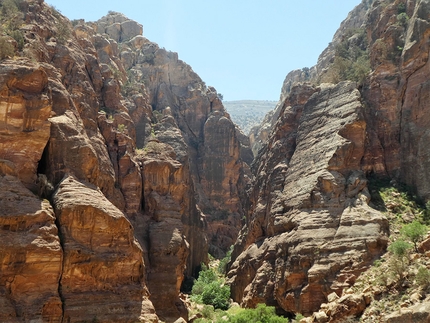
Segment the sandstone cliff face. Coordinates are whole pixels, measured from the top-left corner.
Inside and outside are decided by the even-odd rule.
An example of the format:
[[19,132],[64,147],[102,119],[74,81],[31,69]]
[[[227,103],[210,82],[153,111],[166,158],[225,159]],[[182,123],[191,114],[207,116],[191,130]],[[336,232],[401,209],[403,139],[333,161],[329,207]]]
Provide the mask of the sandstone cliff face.
[[[134,322],[138,320],[149,319],[150,313],[142,313],[142,303],[149,303],[148,298],[149,294],[145,286],[144,275],[145,267],[142,255],[142,250],[134,236],[133,228],[122,212],[110,203],[98,188],[87,183],[77,181],[73,176],[66,176],[60,183],[53,197],[54,207],[61,233],[61,240],[63,252],[63,262],[59,287],[59,291],[63,304],[63,320],[70,322],[78,322],[95,320],[105,322]],[[152,320],[156,319],[154,311]]]
[[368,206],[369,194],[366,187],[366,179],[359,166],[364,152],[366,126],[359,92],[355,87],[355,83],[344,83],[315,87],[305,84],[293,88],[282,110],[279,120],[264,152],[259,157],[256,183],[252,196],[252,211],[246,225],[242,230],[233,255],[235,259],[228,274],[234,299],[246,306],[254,306],[260,302],[269,303],[291,313],[310,313],[318,308],[330,292],[335,291],[339,293],[353,282],[359,273],[383,251],[387,242],[388,222],[382,215]]
[[[364,91],[363,96],[370,108],[367,118],[372,125],[372,131],[369,136],[371,138],[366,157],[367,168],[377,173],[385,173],[414,188],[423,199],[428,200],[430,196],[430,189],[428,179],[428,158],[429,150],[428,145],[424,144],[428,135],[428,127],[429,119],[426,113],[427,82],[429,70],[429,46],[426,40],[430,32],[429,19],[430,5],[428,1],[397,1],[385,7],[377,6],[369,13],[369,20],[368,33],[371,40],[370,55],[374,71]],[[404,4],[405,12],[410,18],[407,24],[403,25],[399,24],[396,17],[399,4]]]
[[240,220],[242,216],[242,206],[238,190],[245,184],[244,176],[242,172],[243,164],[241,157],[241,151],[248,153],[245,142],[241,144],[234,125],[218,97],[215,88],[206,87],[202,80],[193,72],[191,68],[179,59],[176,53],[172,53],[160,48],[155,44],[143,39],[138,41],[134,38],[130,42],[121,44],[121,58],[125,66],[129,66],[128,76],[133,82],[144,83],[148,91],[149,101],[156,118],[161,120],[163,116],[170,116],[174,121],[171,128],[176,127],[181,137],[179,142],[155,128],[155,136],[162,142],[171,145],[175,151],[177,160],[189,167],[192,180],[192,184],[197,195],[197,204],[207,217],[210,251],[213,255],[222,257],[237,237]]
[[[0,156],[2,192],[2,243],[0,280],[2,284],[0,316],[5,323],[26,320],[66,321],[135,322],[156,322],[158,316],[169,322],[188,315],[179,295],[182,281],[195,275],[201,263],[207,261],[208,241],[207,235],[208,225],[201,209],[225,213],[229,216],[214,224],[222,241],[212,243],[214,252],[222,255],[237,236],[239,225],[231,230],[228,225],[241,217],[239,190],[242,168],[239,142],[233,125],[213,89],[207,88],[198,76],[174,54],[161,49],[142,36],[142,26],[118,13],[112,13],[95,23],[84,24],[81,20],[74,28],[67,19],[41,1],[27,1],[22,3],[23,23],[20,30],[26,43],[20,53],[16,47],[14,60],[2,60],[0,64],[0,138]],[[220,138],[211,137],[209,127],[219,126]],[[29,207],[18,211],[11,206],[17,200]],[[215,154],[220,154],[217,165],[212,165],[208,159]],[[37,280],[47,281],[43,286],[33,287]],[[227,185],[230,189],[227,195],[222,191]]]
[[333,37],[332,41],[324,51],[319,56],[317,64],[309,68],[305,68],[291,71],[287,74],[283,83],[279,101],[275,109],[267,114],[261,124],[250,132],[251,145],[255,156],[268,139],[271,131],[279,116],[280,109],[281,109],[285,100],[296,83],[309,82],[318,84],[323,81],[327,82],[324,77],[333,61],[336,53],[336,49],[345,37],[346,34],[352,30],[359,30],[365,22],[367,17],[368,11],[374,0],[364,0],[349,13],[347,18],[343,21]]
[[21,322],[35,320],[42,322],[62,322],[62,303],[58,289],[63,261],[63,254],[56,224],[54,212],[48,201],[39,199],[30,191],[15,177],[2,173],[0,179],[0,290],[0,322]]
[[22,4],[24,23],[19,31],[24,36],[25,45],[20,58],[1,61],[2,99],[1,149],[2,207],[2,244],[5,248],[1,253],[2,305],[0,313],[3,322],[44,321],[51,322],[97,320],[108,322],[158,321],[147,288],[143,250],[135,240],[133,227],[124,214],[128,194],[121,193],[116,172],[97,122],[98,114],[107,96],[102,89],[104,84],[113,81],[103,69],[94,46],[88,39],[84,50],[71,31],[71,23],[42,2],[29,1]]
[[[362,1],[342,24],[328,48],[321,56],[316,67],[291,72],[286,79],[280,101],[274,114],[265,121],[267,125],[251,135],[251,140],[260,144],[260,152],[253,165],[256,179],[251,198],[251,205],[246,225],[242,230],[235,247],[229,276],[234,299],[249,307],[263,301],[287,312],[311,313],[327,300],[327,295],[334,291],[339,295],[344,288],[352,285],[358,273],[383,252],[387,242],[388,222],[382,215],[368,206],[367,176],[372,174],[408,184],[426,202],[430,193],[427,177],[428,145],[422,144],[427,135],[428,119],[424,102],[428,73],[428,26],[430,5],[428,1]],[[368,75],[358,83],[319,84],[332,78],[333,69],[339,69],[335,56],[340,54],[338,44],[351,51],[366,46],[363,60],[367,59],[371,69]]]

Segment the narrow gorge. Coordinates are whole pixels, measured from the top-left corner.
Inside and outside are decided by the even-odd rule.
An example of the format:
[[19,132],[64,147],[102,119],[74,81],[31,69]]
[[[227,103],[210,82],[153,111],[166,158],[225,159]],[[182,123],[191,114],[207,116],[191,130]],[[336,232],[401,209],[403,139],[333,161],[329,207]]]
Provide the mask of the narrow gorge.
[[[430,200],[430,123],[429,106],[430,0],[363,0],[347,17],[314,67],[290,72],[285,79],[276,109],[247,137],[232,121],[216,89],[208,85],[177,55],[144,38],[142,25],[114,11],[94,22],[71,21],[42,0],[6,0],[1,2],[0,77],[0,322],[188,322],[190,287],[209,258],[221,259],[232,252],[226,275],[233,302],[250,309],[262,303],[275,307],[277,314],[292,318],[304,315],[303,322],[345,322],[349,319],[359,319],[376,294],[350,295],[356,281],[384,254],[396,230],[384,211],[377,207],[372,183],[380,181],[406,186],[423,206]],[[425,319],[404,322],[425,322],[430,316],[430,297],[424,297],[407,309],[413,316],[419,304],[429,308]],[[333,310],[326,310],[332,299],[337,302]],[[404,222],[422,219],[423,212]]]

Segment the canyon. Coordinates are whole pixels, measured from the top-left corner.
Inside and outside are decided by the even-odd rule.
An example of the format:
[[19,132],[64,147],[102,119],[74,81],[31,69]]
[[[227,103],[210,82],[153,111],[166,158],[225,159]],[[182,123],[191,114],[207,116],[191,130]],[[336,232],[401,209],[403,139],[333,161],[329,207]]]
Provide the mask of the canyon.
[[[70,21],[42,0],[14,1],[13,17],[20,21],[13,33],[1,35],[2,45],[10,50],[0,62],[0,322],[172,322],[189,319],[186,292],[210,256],[221,259],[234,246],[226,275],[232,299],[243,307],[254,307],[261,302],[276,308],[278,313],[292,317],[300,313],[308,316],[307,322],[337,322],[361,315],[370,302],[344,294],[386,250],[393,232],[389,218],[375,206],[369,182],[382,179],[407,185],[422,202],[430,200],[428,128],[429,59],[430,7],[429,0],[363,0],[348,16],[314,67],[290,72],[286,77],[277,107],[247,137],[232,121],[215,88],[209,86],[175,53],[165,50],[143,36],[143,26],[118,12],[110,12],[96,22]],[[320,321],[314,313],[341,296],[335,308]],[[414,313],[421,309],[416,304],[407,309]],[[420,304],[430,308],[428,299]],[[9,17],[1,15],[4,24]]]

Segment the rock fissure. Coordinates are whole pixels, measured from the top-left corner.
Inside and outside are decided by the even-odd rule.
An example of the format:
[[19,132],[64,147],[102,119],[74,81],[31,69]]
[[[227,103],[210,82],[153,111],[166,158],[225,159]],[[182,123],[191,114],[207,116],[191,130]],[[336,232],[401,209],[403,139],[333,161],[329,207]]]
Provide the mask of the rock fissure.
[[59,323],[63,323],[64,321],[65,305],[65,299],[63,295],[62,289],[62,284],[61,284],[63,272],[64,272],[64,245],[63,247],[64,242],[62,238],[60,226],[57,216],[55,218],[55,223],[57,227],[58,231],[59,245],[60,243],[61,251],[61,268],[58,279],[58,293],[61,303],[61,317],[59,321]]

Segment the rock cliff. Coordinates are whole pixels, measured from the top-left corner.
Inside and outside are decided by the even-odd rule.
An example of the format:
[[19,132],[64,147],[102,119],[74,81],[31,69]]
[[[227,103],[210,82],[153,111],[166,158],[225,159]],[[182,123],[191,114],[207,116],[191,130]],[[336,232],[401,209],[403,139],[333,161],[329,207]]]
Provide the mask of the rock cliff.
[[251,196],[247,219],[235,246],[229,276],[233,299],[245,306],[254,306],[260,302],[277,306],[280,312],[309,314],[317,310],[332,291],[342,296],[342,290],[353,284],[359,273],[384,252],[389,232],[388,221],[382,214],[368,206],[370,196],[367,187],[367,178],[371,175],[405,183],[425,202],[429,197],[427,166],[429,149],[422,141],[426,139],[429,119],[425,113],[426,81],[428,77],[428,41],[430,5],[428,1],[362,1],[341,25],[332,42],[313,68],[294,71],[287,76],[277,108],[258,131],[251,135],[251,140],[259,152],[253,165],[253,172],[256,177]]
[[235,260],[228,273],[234,299],[246,306],[254,306],[261,301],[275,305],[290,313],[310,313],[317,310],[328,294],[333,291],[341,293],[342,289],[352,284],[360,272],[383,252],[387,242],[388,222],[383,215],[368,206],[369,193],[366,187],[367,181],[360,165],[364,150],[366,128],[360,94],[354,83],[343,82],[336,85],[323,85],[316,87],[306,83],[293,88],[285,104],[265,151],[259,155],[256,182],[252,195],[252,209],[246,225],[242,230],[234,251]]
[[180,295],[182,283],[196,275],[202,262],[206,262],[209,248],[214,255],[223,256],[237,237],[242,215],[241,188],[246,184],[241,156],[244,147],[215,90],[207,86],[177,55],[160,48],[142,36],[143,26],[113,11],[96,22],[70,21],[43,1],[26,0],[3,3],[0,18],[5,25],[12,16],[18,23],[3,31],[0,67],[0,175],[1,182],[0,215],[2,248],[0,254],[0,321],[5,322],[41,321],[158,322],[158,317],[169,323],[188,315]]
[[[282,314],[311,314],[319,310],[322,303],[333,300],[333,323],[363,312],[370,299],[344,293],[370,264],[385,252],[390,232],[389,220],[379,211],[370,207],[369,176],[407,184],[423,202],[430,200],[427,96],[429,67],[430,5],[429,0],[364,0],[348,16],[315,67],[291,72],[286,78],[277,108],[265,121],[265,126],[251,134],[256,156],[251,169],[244,163],[251,160],[250,142],[232,122],[215,89],[206,85],[188,64],[143,36],[143,26],[114,11],[96,22],[71,21],[40,0],[1,2],[0,80],[0,322],[84,322],[173,322],[188,315],[182,292],[197,274],[208,253],[220,258],[235,243],[228,274],[233,300],[251,308],[262,302],[273,306]],[[406,319],[412,320],[420,305],[413,305]],[[387,317],[393,322],[405,318],[394,314]],[[326,311],[320,311],[321,320],[330,319]],[[344,317],[341,307],[349,308]]]

